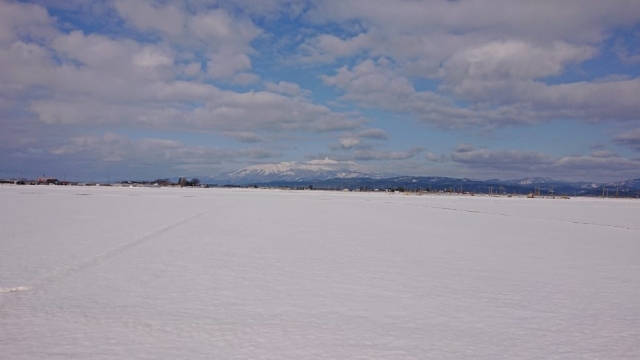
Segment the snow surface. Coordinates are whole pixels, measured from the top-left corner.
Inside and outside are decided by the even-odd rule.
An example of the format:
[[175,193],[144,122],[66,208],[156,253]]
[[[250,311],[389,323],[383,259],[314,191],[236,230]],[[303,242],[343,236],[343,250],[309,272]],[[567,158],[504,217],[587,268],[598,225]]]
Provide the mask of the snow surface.
[[485,359],[639,359],[640,351],[640,200],[571,199],[567,200],[478,197],[429,196],[265,190],[98,188],[38,186],[0,186],[0,359],[427,359],[462,358]]

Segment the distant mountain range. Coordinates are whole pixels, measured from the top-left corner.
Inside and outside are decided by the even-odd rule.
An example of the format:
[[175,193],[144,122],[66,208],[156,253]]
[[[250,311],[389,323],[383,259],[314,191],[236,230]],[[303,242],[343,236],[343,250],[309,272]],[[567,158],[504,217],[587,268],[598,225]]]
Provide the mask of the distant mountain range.
[[382,190],[391,189],[398,190],[453,191],[457,192],[525,194],[533,192],[543,195],[602,195],[603,189],[610,196],[618,195],[627,197],[640,195],[640,178],[617,182],[603,183],[555,180],[550,178],[535,177],[510,180],[491,179],[487,180],[475,180],[463,178],[420,176],[395,176],[390,174],[370,173],[342,167],[340,163],[320,162],[313,163],[297,163],[291,162],[250,166],[240,170],[204,179],[205,183],[224,185],[252,185],[276,187],[312,187],[316,189],[343,189]]
[[250,166],[240,170],[220,175],[211,179],[221,183],[242,185],[283,181],[290,182],[304,182],[333,179],[342,179],[365,178],[377,179],[385,177],[385,174],[369,173],[351,169],[335,167],[337,163],[327,162],[305,163],[283,162],[276,164],[269,164]]

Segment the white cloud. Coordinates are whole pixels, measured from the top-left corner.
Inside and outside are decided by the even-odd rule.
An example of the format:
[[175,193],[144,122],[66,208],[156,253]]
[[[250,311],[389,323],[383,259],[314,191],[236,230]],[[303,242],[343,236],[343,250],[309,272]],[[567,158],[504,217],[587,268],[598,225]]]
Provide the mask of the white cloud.
[[551,156],[539,152],[533,151],[499,150],[475,149],[470,146],[465,144],[460,146],[456,151],[451,154],[451,160],[458,163],[462,163],[470,166],[497,169],[533,169],[554,164],[556,160]]
[[47,151],[53,155],[82,160],[93,159],[113,163],[120,163],[133,164],[141,162],[146,162],[156,164],[163,164],[169,168],[187,164],[214,164],[241,158],[262,159],[274,156],[278,154],[264,149],[248,148],[235,150],[197,146],[189,146],[174,140],[149,138],[138,140],[132,140],[124,136],[111,132],[107,132],[102,135],[89,135],[73,137],[65,144]]
[[595,151],[590,154],[591,157],[597,158],[601,158],[605,159],[610,158],[615,158],[619,157],[619,155],[608,150],[598,150],[600,151]]
[[232,138],[244,143],[256,143],[262,141],[262,138],[257,134],[253,132],[249,131],[230,131],[228,132],[223,132],[219,134],[223,135],[223,136]]
[[510,41],[496,41],[478,46],[467,48],[455,54],[444,63],[441,73],[443,80],[443,89],[472,100],[499,102],[504,98],[508,98],[514,89],[519,86],[519,82],[533,80],[560,74],[567,64],[583,61],[592,57],[595,53],[595,49],[590,46],[577,46],[562,42],[555,42],[544,45],[520,41],[512,40]]
[[249,56],[253,51],[251,43],[262,31],[250,19],[234,17],[226,9],[202,9],[195,13],[189,11],[183,3],[170,3],[154,1],[116,1],[114,4],[119,14],[134,28],[144,32],[156,33],[168,43],[177,47],[203,53],[207,59],[207,74],[217,79],[224,78],[230,78],[238,72],[252,70],[251,61]]
[[[346,93],[340,98],[344,101],[352,101],[364,106],[384,109],[413,115],[419,121],[431,123],[443,128],[457,128],[473,126],[490,128],[497,126],[524,124],[528,125],[558,118],[582,120],[588,122],[594,122],[624,120],[637,120],[640,112],[640,103],[636,101],[634,95],[640,91],[640,78],[619,81],[579,82],[554,85],[549,85],[531,80],[516,81],[490,80],[480,80],[474,83],[470,80],[463,80],[465,89],[458,91],[467,93],[467,97],[476,97],[478,102],[466,107],[458,107],[453,99],[433,91],[416,91],[409,79],[399,74],[397,69],[384,57],[377,61],[365,60],[350,69],[346,67],[339,68],[333,76],[324,75],[320,77],[326,85],[334,86]],[[546,70],[539,70],[538,75],[548,71],[552,71],[551,67]]]
[[375,62],[372,60],[367,60],[360,63],[355,66],[350,70],[346,67],[338,69],[336,75],[332,76],[323,75],[321,78],[326,85],[332,85],[347,91],[346,99],[354,98],[356,101],[359,94],[372,95],[380,94],[384,96],[390,95],[395,97],[412,95],[415,91],[409,80],[404,77],[398,75],[390,68],[388,59],[382,58]]
[[230,77],[239,71],[251,70],[251,60],[246,54],[238,53],[226,53],[222,52],[220,53],[212,54],[210,57],[210,61],[207,62],[207,74],[215,78],[226,78]]
[[460,144],[456,149],[456,153],[468,153],[476,149],[475,148],[473,145],[464,143],[462,144]]
[[439,155],[429,152],[428,151],[425,155],[425,159],[431,162],[434,162],[441,163],[449,160],[449,156],[445,155]]
[[133,55],[132,60],[133,64],[140,67],[152,69],[163,66],[173,66],[173,56],[167,52],[157,47],[151,46],[146,46],[139,52]]
[[419,121],[431,123],[443,128],[455,128],[471,126],[487,126],[497,124],[527,123],[528,119],[522,112],[507,108],[491,109],[469,109],[457,107],[451,99],[431,91],[416,91],[411,82],[405,77],[398,74],[387,59],[382,58],[377,61],[366,60],[356,65],[351,69],[344,67],[337,70],[336,75],[332,76],[324,75],[320,77],[326,85],[332,85],[346,93],[340,98],[344,101],[352,101],[367,107],[380,108],[413,115]]
[[384,130],[376,128],[369,128],[371,129],[366,129],[358,132],[357,135],[362,138],[372,139],[383,140],[387,140],[389,137],[387,133]]
[[195,109],[193,113],[194,123],[197,127],[227,130],[247,130],[258,129],[275,131],[298,130],[317,132],[347,130],[355,129],[361,126],[365,120],[360,117],[344,113],[335,113],[326,107],[315,104],[302,98],[293,98],[279,94],[264,91],[241,93],[225,91],[218,97],[208,102],[205,107]]
[[[202,70],[201,63],[196,61],[184,64],[175,61],[182,56],[175,48],[164,43],[144,44],[125,38],[115,38],[78,31],[63,33],[52,31],[52,35],[42,44],[18,41],[0,46],[0,60],[5,68],[0,73],[0,93],[6,106],[19,106],[34,113],[44,123],[91,126],[131,126],[139,128],[226,132],[267,131],[308,131],[313,132],[351,130],[359,127],[367,120],[354,113],[336,113],[307,99],[284,96],[272,91],[307,96],[309,92],[292,83],[282,82],[267,87],[270,91],[240,93],[222,90],[209,83],[202,83],[197,77]],[[230,77],[235,84],[247,85],[259,81],[259,76],[241,71],[252,67],[246,53],[213,53],[207,72],[216,77]],[[221,22],[230,32],[223,29],[208,29],[215,35],[226,41],[237,36],[248,41],[256,35],[252,27],[231,22]],[[29,20],[50,25],[52,21],[45,17]],[[188,81],[176,79],[183,74],[194,79]],[[20,16],[27,16],[30,12],[23,11]],[[150,24],[143,28],[156,29]],[[223,16],[219,10],[215,16]],[[17,98],[9,102],[8,97]]]
[[345,137],[341,137],[339,140],[339,147],[343,149],[350,149],[358,146],[362,143],[362,139],[358,137],[354,136],[347,136]]
[[[341,38],[331,33],[317,34],[306,40],[299,48],[299,58],[305,62],[327,62],[341,56],[366,53],[373,57],[385,56],[394,60],[405,73],[430,78],[438,78],[441,65],[456,55],[489,44],[503,42],[521,42],[549,49],[559,42],[579,47],[588,47],[598,44],[608,36],[610,28],[633,24],[640,19],[640,10],[630,2],[623,0],[614,0],[603,6],[600,0],[582,1],[578,7],[571,1],[561,1],[549,0],[533,2],[521,0],[489,0],[442,1],[436,0],[410,1],[397,1],[375,0],[363,2],[356,0],[329,0],[315,3],[314,7],[307,13],[307,17],[318,24],[338,25],[344,29],[362,28],[354,34]],[[544,62],[544,58],[530,58],[528,63]]]
[[[421,148],[379,150],[377,141],[390,138],[386,131],[407,118],[426,124],[425,130],[470,128],[483,131],[501,126],[530,125],[553,120],[578,120],[586,123],[609,122],[629,130],[640,117],[640,81],[631,67],[637,56],[629,29],[640,22],[640,7],[627,0],[584,0],[578,7],[571,1],[478,0],[448,1],[327,0],[323,1],[270,0],[222,2],[162,0],[90,2],[77,0],[34,0],[35,4],[12,1],[0,2],[0,119],[11,134],[2,136],[6,143],[25,148],[39,142],[56,145],[57,156],[81,156],[72,149],[94,146],[88,153],[99,154],[98,148],[120,147],[144,154],[142,143],[110,135],[81,139],[59,145],[60,134],[80,127],[103,132],[112,127],[181,132],[207,132],[266,147],[293,150],[283,143],[308,135],[310,144],[329,147],[340,159],[357,158],[370,163],[387,160],[387,169],[395,159],[404,165],[430,161],[429,166],[502,171],[508,166],[525,171],[521,163],[532,164],[534,171],[560,172],[563,167],[577,173],[600,166],[622,175],[634,161],[602,149],[587,156],[554,156],[534,151],[489,150],[463,146],[452,154],[423,153]],[[640,151],[637,131],[628,131],[609,140]],[[619,57],[619,67],[591,73],[589,68],[608,61],[608,51]],[[60,129],[55,141],[46,140],[44,132],[18,130],[18,119],[24,119],[22,127],[42,127],[53,133]],[[400,141],[412,128],[393,128],[394,140]],[[256,158],[273,154],[261,147],[243,158]],[[50,16],[45,7],[74,12],[68,16]],[[339,101],[315,82],[319,80],[339,92]],[[121,162],[118,150],[96,159]],[[146,147],[170,149],[172,144],[148,141]],[[369,120],[361,113],[372,114],[378,129],[366,129]],[[335,72],[324,74],[327,62],[337,62]],[[246,92],[231,91],[235,85],[246,87]],[[314,132],[340,132],[317,137]],[[192,155],[197,149],[180,143],[177,148],[189,147]],[[297,61],[304,66],[285,70]],[[291,81],[300,75],[300,84]],[[12,141],[17,133],[25,136]]]
[[302,89],[299,84],[283,81],[279,81],[278,83],[268,82],[265,86],[266,90],[277,93],[294,96],[307,96],[312,93],[308,90]]
[[184,31],[186,26],[187,18],[186,14],[182,10],[175,6],[169,5],[164,6],[156,5],[149,1],[133,1],[119,0],[114,2],[114,6],[122,17],[136,27],[144,31],[159,31],[173,37],[179,37]]
[[420,1],[397,1],[375,0],[364,2],[357,0],[326,0],[318,3],[309,16],[317,22],[335,22],[342,23],[355,20],[367,27],[373,27],[390,34],[412,33],[422,35],[443,32],[450,32],[459,34],[478,33],[488,36],[503,36],[507,34],[533,38],[539,41],[562,38],[573,41],[596,41],[601,40],[606,27],[614,25],[626,25],[634,23],[640,15],[640,9],[632,2],[621,0],[611,0],[604,6],[600,0],[589,0],[581,1],[579,6],[570,1],[545,0],[533,2],[522,0],[489,0],[445,1],[432,0]]
[[595,174],[599,174],[600,179],[612,180],[616,179],[637,177],[637,172],[640,165],[640,159],[628,159],[607,151],[595,152],[589,155],[554,156],[537,151],[501,150],[476,149],[469,145],[462,145],[448,157],[452,162],[463,165],[469,169],[473,170],[475,174],[486,174],[485,176],[499,177],[512,176],[529,176],[533,173],[545,176],[549,176],[561,179],[574,178],[588,178],[593,180]]
[[372,44],[372,39],[368,34],[362,33],[347,39],[342,39],[330,34],[322,34],[313,38],[307,39],[304,43],[299,46],[298,50],[300,53],[298,61],[306,63],[310,63],[333,62],[337,58],[355,55],[367,48]]
[[233,78],[232,83],[238,85],[247,85],[254,84],[258,82],[259,82],[260,78],[258,75],[251,73],[238,73],[240,74],[236,74]]
[[[147,95],[149,100],[143,104],[135,102],[117,103],[107,103],[87,98],[80,98],[64,100],[42,100],[32,102],[30,108],[42,122],[83,125],[123,125],[157,129],[170,129],[186,131],[296,131],[323,132],[351,130],[361,127],[367,120],[355,114],[336,113],[327,108],[299,98],[293,98],[265,91],[240,93],[229,91],[222,91],[209,85],[200,85],[188,83],[176,83],[159,86]],[[194,108],[184,108],[179,104],[165,103],[165,100],[185,101],[202,99],[202,105]]]
[[318,165],[330,168],[337,169],[355,169],[359,167],[359,165],[352,161],[338,160],[327,157],[320,159],[316,159],[310,160],[304,163],[310,165]]
[[202,64],[199,62],[192,62],[185,66],[183,72],[186,76],[193,77],[195,77],[201,73],[202,69]]
[[[494,127],[503,125],[528,124],[560,118],[594,122],[638,119],[638,104],[630,98],[637,90],[638,78],[610,79],[600,82],[545,83],[546,78],[563,75],[569,67],[575,67],[599,55],[612,29],[640,22],[640,8],[622,0],[610,2],[605,8],[600,1],[592,0],[582,2],[578,8],[569,1],[535,2],[497,0],[489,1],[368,1],[330,1],[317,3],[307,16],[319,24],[336,24],[350,29],[354,22],[363,27],[359,32],[342,38],[330,33],[312,35],[300,48],[301,56],[307,61],[325,62],[340,57],[363,53],[374,58],[385,59],[386,64],[370,59],[362,61],[351,67],[340,67],[334,75],[321,77],[325,83],[345,91],[343,101],[353,101],[365,106],[412,114],[419,120],[445,128],[472,126]],[[409,77],[430,79],[440,85],[433,91],[416,91]],[[468,104],[463,107],[457,104],[463,101]],[[618,46],[618,53],[622,54],[623,47]]]
[[631,38],[630,40],[626,41],[619,39],[616,40],[613,50],[620,60],[628,64],[640,62],[640,53],[637,48],[635,50],[632,44],[637,44],[638,41],[640,41],[640,33],[636,32]]
[[5,1],[0,3],[0,44],[5,46],[23,38],[28,38],[37,43],[48,40],[57,33],[53,28],[54,18],[50,17],[46,9],[36,5],[30,4],[17,3]]
[[624,133],[618,135],[614,138],[614,142],[622,145],[627,146],[637,151],[640,151],[640,128],[628,131]]
[[339,138],[338,144],[331,145],[330,148],[334,150],[343,149],[343,150],[352,149],[364,149],[372,147],[366,143],[365,143],[364,139],[379,140],[388,140],[388,135],[384,130],[375,128],[369,128],[371,129],[366,129],[355,132],[346,133]]
[[415,147],[405,151],[387,151],[365,150],[358,150],[354,152],[354,159],[360,161],[383,160],[395,160],[393,161],[406,160],[415,157],[424,151],[425,148]]

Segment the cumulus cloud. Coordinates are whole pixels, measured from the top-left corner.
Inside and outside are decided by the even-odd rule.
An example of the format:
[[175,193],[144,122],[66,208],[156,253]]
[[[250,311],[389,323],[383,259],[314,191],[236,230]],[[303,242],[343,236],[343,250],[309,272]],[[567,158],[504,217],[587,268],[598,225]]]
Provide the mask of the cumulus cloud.
[[195,61],[183,66],[183,74],[187,76],[188,77],[195,77],[201,73],[202,69],[202,64],[199,62]]
[[619,157],[619,155],[615,153],[608,150],[598,150],[600,151],[595,151],[590,154],[591,157],[598,158],[602,158],[606,159],[607,158],[614,158]]
[[298,60],[304,63],[313,63],[334,62],[336,58],[350,56],[354,55],[371,46],[372,42],[372,38],[365,32],[351,38],[346,39],[342,39],[330,34],[322,34],[306,40],[298,49],[300,53]]
[[399,74],[390,61],[385,58],[381,58],[376,61],[366,60],[356,65],[352,68],[342,67],[332,76],[325,75],[321,76],[322,81],[327,85],[333,86],[346,93],[340,98],[344,101],[354,102],[367,107],[380,108],[411,115],[421,122],[431,123],[443,128],[456,128],[472,126],[486,126],[498,124],[520,124],[530,122],[531,115],[520,109],[502,107],[497,109],[467,108],[457,107],[453,100],[437,93],[432,91],[416,91],[412,83],[405,77]]
[[444,80],[442,90],[451,91],[467,99],[483,101],[501,102],[514,95],[513,90],[519,86],[521,81],[529,81],[555,75],[559,75],[569,63],[577,63],[590,58],[597,52],[593,46],[578,46],[558,41],[548,44],[539,44],[531,43],[521,40],[510,40],[508,41],[495,41],[464,49],[456,53],[445,62],[441,70],[441,76]]
[[[357,0],[337,1],[320,1],[306,14],[310,19],[320,24],[336,24],[351,30],[356,23],[361,30],[349,36],[338,37],[330,33],[318,34],[302,44],[299,49],[303,61],[315,60],[325,62],[347,54],[359,52],[375,57],[383,56],[391,58],[398,63],[407,74],[430,78],[436,78],[441,75],[441,65],[455,57],[466,53],[472,49],[502,42],[527,44],[528,48],[552,48],[554,43],[560,42],[590,46],[607,38],[609,27],[633,24],[640,16],[640,11],[628,1],[618,0],[608,3],[606,10],[598,0],[582,1],[578,9],[572,1],[541,1],[535,2],[498,0],[444,1],[393,1],[375,0],[362,3]],[[531,59],[536,68],[541,58]]]
[[363,149],[372,147],[365,142],[366,139],[377,140],[388,140],[388,135],[384,130],[375,128],[369,128],[371,129],[366,129],[356,132],[347,133],[343,135],[339,138],[338,144],[333,144],[330,148],[334,150],[343,149]]
[[239,73],[234,76],[232,82],[233,84],[242,85],[248,85],[256,83],[261,79],[258,75],[251,73]]
[[354,159],[361,161],[384,160],[406,160],[415,157],[424,151],[424,148],[415,147],[405,151],[386,151],[364,150],[358,150],[354,152]]
[[[355,102],[367,107],[381,108],[411,115],[419,121],[436,125],[443,128],[483,127],[490,128],[509,125],[528,125],[560,118],[581,120],[586,122],[625,121],[637,120],[640,109],[640,103],[635,100],[634,94],[640,91],[640,78],[591,82],[581,82],[549,85],[531,80],[521,80],[510,78],[513,74],[504,75],[510,79],[500,80],[498,75],[492,73],[498,80],[475,80],[462,76],[459,92],[467,93],[464,99],[478,101],[464,107],[458,106],[453,98],[434,91],[417,91],[409,79],[401,75],[389,60],[382,58],[376,61],[366,60],[356,65],[350,69],[346,67],[339,68],[333,76],[324,75],[320,77],[326,85],[334,86],[345,93],[341,98],[344,101]],[[541,69],[540,74],[546,71]]]
[[[310,58],[316,57],[320,61],[349,55],[353,52],[363,52],[373,58],[385,59],[383,64],[370,59],[350,68],[340,67],[334,76],[322,76],[324,82],[345,92],[343,100],[410,114],[419,120],[445,128],[476,126],[491,127],[509,125],[526,125],[561,118],[582,120],[588,122],[637,120],[638,104],[630,98],[638,89],[638,78],[612,79],[598,83],[583,81],[548,84],[546,78],[562,75],[570,66],[576,66],[597,56],[601,50],[600,45],[609,35],[609,27],[635,23],[640,20],[640,10],[626,1],[615,1],[604,10],[598,1],[582,2],[579,10],[569,2],[535,3],[494,0],[489,2],[472,1],[378,2],[363,4],[356,1],[326,1],[311,10],[308,15],[319,23],[337,23],[346,27],[354,21],[363,28],[360,32],[345,38],[338,38],[332,34],[319,34],[304,43],[300,50]],[[429,78],[439,84],[436,91],[415,91],[410,76]],[[468,105],[457,105],[464,100]]]
[[614,142],[615,142],[621,145],[627,146],[637,151],[640,151],[640,127],[639,129],[631,130],[624,133],[618,135],[614,138]]
[[[130,102],[124,103],[109,103],[83,98],[64,100],[45,100],[32,102],[30,108],[43,122],[50,123],[85,125],[135,125],[141,127],[160,129],[177,129],[193,131],[249,131],[253,130],[274,131],[293,131],[326,132],[357,129],[367,121],[356,114],[336,113],[325,107],[297,98],[293,98],[270,92],[256,92],[238,93],[230,91],[221,91],[215,87],[207,86],[200,88],[193,88],[187,84],[183,84],[188,86],[174,88],[170,86],[160,88],[164,91],[155,93],[156,100],[142,105]],[[193,91],[196,96],[202,91],[204,96],[208,93],[215,94],[214,98],[193,109],[186,109],[178,104],[164,103],[159,96],[168,98],[185,96],[185,93],[175,93],[181,89]]]
[[449,157],[446,155],[438,155],[431,152],[427,152],[425,155],[425,159],[431,162],[435,162],[440,163],[445,162],[449,160]]
[[350,149],[358,146],[362,144],[362,139],[354,136],[348,136],[344,137],[339,138],[339,146],[335,146],[332,148],[336,149],[339,148],[346,149]]
[[[334,76],[328,76],[324,75],[320,77],[326,85],[331,85],[347,92],[346,98],[350,100],[360,100],[357,95],[372,95],[393,96],[391,100],[395,100],[400,96],[409,96],[416,92],[407,78],[397,75],[391,67],[391,62],[384,58],[381,58],[375,62],[372,60],[367,60],[362,62],[350,69],[346,67],[339,68]],[[362,101],[372,101],[372,97],[365,98],[361,98]],[[376,100],[385,100],[382,98],[376,98]]]
[[33,4],[23,4],[8,2],[2,2],[0,14],[0,44],[5,46],[23,38],[29,38],[39,43],[50,39],[56,32],[51,28],[55,21],[48,13],[46,9]]
[[262,141],[262,138],[257,134],[253,132],[247,131],[232,131],[228,132],[223,132],[220,134],[226,137],[232,138],[244,143],[256,143]]
[[293,98],[266,91],[239,93],[225,91],[220,94],[221,96],[207,103],[205,107],[196,109],[193,113],[194,125],[199,127],[232,130],[260,129],[267,130],[303,130],[313,132],[323,132],[355,129],[361,126],[366,119],[342,113],[335,113],[326,107],[318,105],[301,98]]
[[278,83],[268,82],[266,83],[265,87],[268,91],[286,95],[295,96],[307,96],[311,94],[309,90],[302,89],[299,84],[283,81],[279,81]]
[[240,71],[251,70],[251,60],[247,54],[221,52],[221,53],[212,54],[209,61],[207,63],[207,74],[215,78],[228,78]]
[[[613,49],[615,53],[621,61],[628,64],[632,64],[640,62],[640,53],[638,49],[634,49],[633,46],[622,39],[617,39]],[[637,44],[640,39],[640,33],[635,33],[632,37],[628,42]]]
[[[79,30],[61,33],[52,28],[54,20],[46,16],[46,12],[36,6],[36,18],[27,20],[48,26],[53,35],[43,44],[18,41],[0,48],[0,57],[5,71],[0,72],[0,93],[15,96],[21,91],[28,100],[22,106],[32,112],[42,121],[50,124],[130,126],[159,129],[178,129],[196,131],[298,130],[316,132],[351,130],[359,127],[367,120],[356,114],[338,113],[305,99],[291,98],[279,93],[307,95],[297,84],[282,82],[268,86],[269,91],[241,93],[221,90],[213,84],[176,79],[181,73],[193,78],[204,71],[200,62],[192,62],[185,65],[178,64],[176,50],[169,44],[142,44],[130,39],[116,39],[98,34],[87,34]],[[233,83],[246,85],[260,80],[254,73],[236,73],[250,68],[247,54],[220,52],[212,54],[205,70],[213,77],[227,77],[235,74]],[[257,35],[250,25],[234,24],[231,20],[209,25],[205,19],[200,19],[202,36],[208,34],[226,41],[233,41],[238,37],[248,41]],[[142,19],[145,11],[164,11],[166,16],[189,16],[184,9],[171,9],[173,5],[131,4],[127,2],[121,10],[133,12],[133,17]],[[161,31],[169,36],[178,36],[183,29],[161,28],[163,22],[153,18],[149,24],[132,20],[140,29]],[[220,12],[206,14],[217,19],[228,19]],[[32,5],[15,5],[29,9]],[[206,26],[223,27],[211,30]],[[30,14],[23,10],[20,16]],[[36,91],[39,95],[29,99]]]
[[[303,141],[331,150],[332,159],[364,161],[390,169],[395,161],[399,169],[418,168],[422,161],[430,167],[494,171],[533,171],[590,175],[587,169],[612,169],[612,174],[629,175],[636,161],[605,150],[609,143],[588,155],[544,154],[540,148],[529,151],[478,149],[466,144],[450,154],[434,154],[416,146],[416,131],[466,131],[464,139],[499,128],[533,127],[542,122],[572,122],[574,127],[605,123],[630,130],[640,118],[640,79],[631,67],[638,59],[633,30],[640,21],[640,7],[627,0],[584,0],[577,6],[571,1],[478,0],[450,1],[325,0],[321,1],[276,0],[219,2],[166,0],[124,1],[0,1],[0,120],[3,125],[2,146],[32,154],[81,159],[82,149],[107,164],[125,161],[117,147],[148,156],[149,161],[203,169],[208,166],[163,158],[148,149],[171,148],[171,157],[182,152],[198,160],[200,150],[215,159],[224,152],[203,149],[172,140],[134,141],[109,132],[110,128],[181,133],[180,140],[192,133],[213,134],[261,146],[243,154],[228,152],[229,159],[257,159],[273,155],[272,148],[293,153],[307,151]],[[640,135],[633,129],[608,140],[640,152]],[[410,150],[399,150],[380,146],[390,135]],[[106,135],[89,137],[76,136],[92,130]],[[407,118],[420,125],[405,126]],[[57,135],[47,140],[46,133]]]
[[390,33],[411,33],[422,35],[435,32],[448,31],[464,34],[475,32],[490,35],[495,35],[507,33],[541,40],[565,37],[574,41],[595,41],[600,40],[606,27],[618,24],[630,24],[636,21],[640,12],[632,3],[624,0],[613,0],[605,7],[597,0],[582,1],[579,8],[571,1],[544,0],[533,3],[523,0],[490,0],[449,1],[445,2],[433,0],[419,2],[413,1],[396,1],[374,0],[364,3],[357,0],[328,0],[318,4],[308,15],[318,22],[344,22],[359,20],[365,26],[383,29]]
[[206,65],[206,74],[213,79],[233,79],[234,83],[247,84],[255,81],[249,81],[248,75],[237,77],[238,72],[245,72],[252,69],[250,55],[254,52],[251,43],[264,31],[256,26],[251,19],[244,17],[237,17],[223,8],[202,8],[193,13],[183,2],[145,1],[128,1],[118,0],[113,3],[118,13],[133,29],[146,33],[154,34],[160,37],[168,44],[174,47],[189,50],[181,54],[184,58],[189,52],[193,54],[189,60],[198,60],[196,54],[203,54]]
[[148,1],[139,1],[133,2],[121,0],[114,2],[114,5],[120,15],[127,21],[137,28],[143,31],[159,31],[169,36],[178,37],[186,30],[187,15],[179,8],[172,5],[158,6]]
[[376,128],[369,128],[371,129],[366,129],[361,131],[357,133],[357,136],[363,138],[381,140],[387,140],[389,137],[387,133],[384,130]]
[[333,159],[334,158],[325,157],[323,158],[310,160],[304,163],[310,165],[319,165],[328,167],[336,169],[356,169],[359,165],[352,161]]
[[475,148],[473,145],[464,143],[462,144],[460,144],[456,149],[456,153],[467,153],[471,152],[476,149]]
[[554,156],[537,151],[504,150],[477,149],[467,145],[461,145],[457,150],[450,154],[450,160],[480,173],[501,176],[508,174],[515,176],[521,176],[533,173],[556,177],[560,179],[592,177],[596,174],[607,174],[600,177],[610,180],[637,176],[637,170],[640,165],[640,159],[628,159],[608,151],[597,151],[589,155]]
[[461,145],[456,151],[451,154],[451,160],[455,162],[464,164],[475,167],[502,169],[506,168],[511,169],[531,169],[542,166],[547,166],[552,164],[556,161],[553,157],[539,152],[533,151],[499,150],[475,149],[467,145]]
[[71,137],[65,144],[47,150],[47,152],[67,162],[74,162],[83,163],[87,161],[99,161],[107,164],[106,167],[117,173],[120,166],[126,169],[138,166],[153,166],[164,170],[164,174],[180,169],[196,169],[241,159],[248,159],[261,160],[277,156],[279,153],[265,149],[257,148],[229,149],[199,146],[190,146],[176,140],[151,138],[133,140],[122,135],[111,132],[107,132],[101,135],[87,135]]

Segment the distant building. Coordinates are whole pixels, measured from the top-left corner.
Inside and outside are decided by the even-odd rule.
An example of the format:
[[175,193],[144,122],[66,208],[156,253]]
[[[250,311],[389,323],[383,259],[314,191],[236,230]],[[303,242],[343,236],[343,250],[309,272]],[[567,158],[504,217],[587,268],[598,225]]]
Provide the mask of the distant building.
[[40,177],[42,178],[38,178],[38,182],[36,182],[40,185],[54,185],[59,183],[58,179],[56,178]]
[[27,182],[27,180],[25,179],[0,179],[0,184],[22,185],[25,185]]

